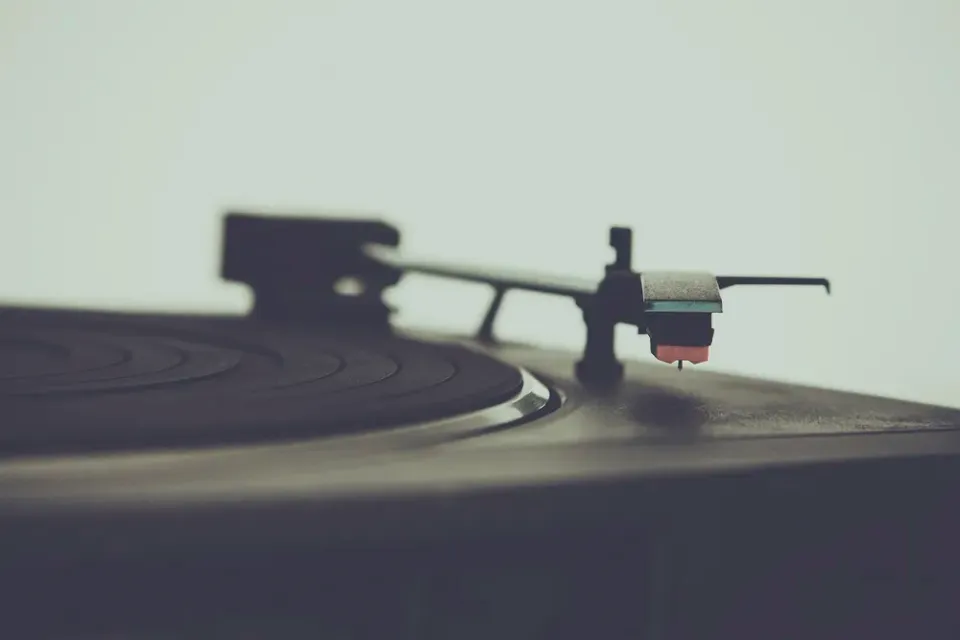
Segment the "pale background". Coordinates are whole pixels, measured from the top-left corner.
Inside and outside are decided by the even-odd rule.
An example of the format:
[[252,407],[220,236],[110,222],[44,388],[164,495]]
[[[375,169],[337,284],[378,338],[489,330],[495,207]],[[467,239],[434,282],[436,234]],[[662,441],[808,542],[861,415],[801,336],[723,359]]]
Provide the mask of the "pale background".
[[[219,213],[228,206],[267,207],[274,210],[371,212],[401,225],[408,249],[437,258],[597,277],[610,254],[605,244],[608,224],[629,224],[636,229],[638,267],[708,269],[714,272],[830,276],[836,287],[832,298],[815,289],[732,289],[718,327],[711,368],[960,406],[960,271],[957,258],[960,154],[960,4],[953,0],[662,0],[516,0],[186,1],[0,0],[0,301],[142,309],[245,310],[247,292],[217,281]],[[489,295],[486,290],[410,278],[391,298],[403,307],[402,322],[455,329],[473,328]],[[582,323],[572,303],[516,293],[499,324],[504,336],[575,348],[582,344]],[[626,331],[619,338],[620,351],[650,359],[646,341]]]

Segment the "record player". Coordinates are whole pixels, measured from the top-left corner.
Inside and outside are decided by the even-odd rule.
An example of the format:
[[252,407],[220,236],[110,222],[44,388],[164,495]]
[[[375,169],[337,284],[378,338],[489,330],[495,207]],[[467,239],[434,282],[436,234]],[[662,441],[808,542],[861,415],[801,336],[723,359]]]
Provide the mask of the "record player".
[[[598,282],[466,269],[405,258],[398,250],[400,233],[385,222],[230,215],[225,218],[222,276],[250,286],[256,301],[249,317],[118,313],[60,309],[0,308],[0,525],[3,545],[4,618],[17,637],[267,637],[516,638],[826,637],[911,632],[933,637],[952,628],[959,573],[952,549],[960,528],[956,498],[960,471],[960,411],[712,372],[706,363],[714,337],[711,315],[724,311],[721,290],[736,285],[830,285],[825,279],[634,272],[631,231],[614,227],[609,239],[617,257]],[[487,283],[496,294],[474,337],[397,330],[382,294],[409,272]],[[519,288],[564,296],[585,321],[582,353],[548,350],[497,340],[494,322],[508,292]],[[613,328],[626,324],[649,336],[651,355],[616,353]]]

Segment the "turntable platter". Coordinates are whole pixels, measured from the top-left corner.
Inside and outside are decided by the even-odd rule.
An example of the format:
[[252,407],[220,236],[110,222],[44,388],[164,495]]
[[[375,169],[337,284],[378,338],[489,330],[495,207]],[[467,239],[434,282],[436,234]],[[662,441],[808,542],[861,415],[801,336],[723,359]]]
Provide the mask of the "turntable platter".
[[0,412],[9,417],[0,431],[0,451],[49,453],[76,450],[233,444],[237,442],[275,440],[290,437],[343,435],[441,419],[496,406],[517,395],[523,384],[522,370],[459,345],[426,342],[395,336],[352,338],[340,330],[335,337],[322,331],[271,330],[241,319],[150,317],[37,310],[8,310],[0,316]]

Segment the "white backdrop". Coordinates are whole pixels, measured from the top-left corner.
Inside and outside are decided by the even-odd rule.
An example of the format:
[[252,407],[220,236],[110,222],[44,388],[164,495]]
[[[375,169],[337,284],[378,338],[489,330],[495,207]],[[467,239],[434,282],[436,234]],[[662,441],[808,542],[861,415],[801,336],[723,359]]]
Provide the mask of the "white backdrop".
[[[611,255],[605,244],[610,223],[635,227],[637,267],[707,269],[715,272],[831,276],[835,296],[813,289],[731,289],[717,331],[711,368],[960,406],[960,261],[957,257],[960,148],[960,6],[952,0],[808,0],[796,2],[761,0],[504,0],[207,1],[0,1],[0,301],[124,308],[243,310],[250,297],[217,279],[219,213],[229,206],[377,213],[402,226],[408,249],[437,258],[597,277]],[[392,294],[405,322],[467,329],[478,322],[488,291],[412,278]],[[582,343],[581,321],[572,303],[516,293],[499,324],[505,336],[576,348]],[[649,359],[646,340],[626,331],[619,336],[620,351]]]

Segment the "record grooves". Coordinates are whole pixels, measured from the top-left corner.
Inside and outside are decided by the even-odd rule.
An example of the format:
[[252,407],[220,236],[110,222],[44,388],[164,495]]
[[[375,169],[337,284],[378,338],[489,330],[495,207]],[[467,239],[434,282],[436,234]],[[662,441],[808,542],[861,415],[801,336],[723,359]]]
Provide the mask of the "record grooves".
[[434,420],[489,407],[510,399],[523,386],[520,370],[472,350],[454,344],[430,344],[397,336],[357,339],[315,331],[275,330],[247,322],[196,319],[165,324],[158,320],[140,321],[134,316],[33,311],[9,311],[0,317],[0,359],[7,364],[0,371],[0,411],[16,418],[0,430],[0,446],[5,451],[54,452],[65,448],[106,449],[265,441],[282,438],[342,435]]

